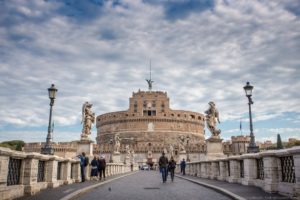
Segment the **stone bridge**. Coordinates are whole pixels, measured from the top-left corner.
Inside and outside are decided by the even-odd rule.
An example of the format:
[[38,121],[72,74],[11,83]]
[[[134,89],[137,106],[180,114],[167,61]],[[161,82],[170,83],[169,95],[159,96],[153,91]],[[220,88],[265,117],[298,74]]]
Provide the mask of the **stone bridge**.
[[[137,166],[131,171],[129,166],[122,164],[109,163],[106,171],[107,179],[103,181],[92,180],[81,183],[80,176],[80,168],[78,160],[59,158],[61,157],[43,155],[36,153],[28,153],[13,151],[6,148],[0,148],[0,200],[13,199],[20,199],[24,200],[37,199],[60,199],[64,200],[71,199],[156,199],[256,199],[300,199],[300,147],[295,147],[289,149],[269,151],[253,154],[247,154],[240,156],[235,156],[217,160],[188,163],[186,171],[188,174],[184,176],[179,174],[179,166],[176,168],[177,174],[173,183],[169,179],[166,183],[162,183],[159,171],[138,171]],[[89,172],[89,166],[86,171]]]

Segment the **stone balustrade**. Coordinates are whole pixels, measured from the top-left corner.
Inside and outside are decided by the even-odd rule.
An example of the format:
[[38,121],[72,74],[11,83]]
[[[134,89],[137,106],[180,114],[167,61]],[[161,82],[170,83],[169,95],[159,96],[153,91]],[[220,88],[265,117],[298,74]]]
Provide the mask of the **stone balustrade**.
[[[42,190],[48,188],[54,188],[66,184],[76,183],[81,181],[80,166],[79,160],[64,158],[56,156],[44,155],[37,153],[26,153],[12,150],[0,147],[0,199],[4,200],[17,198],[26,195],[33,195]],[[106,176],[110,176],[118,174],[125,173],[131,171],[130,166],[119,163],[108,163],[106,169]],[[88,181],[90,177],[90,164],[86,168],[86,177]],[[137,166],[135,166],[133,170],[137,170]]]
[[[300,198],[300,147],[292,147],[294,148],[279,150],[273,150],[252,154],[246,154],[238,156],[233,156],[221,159],[212,160],[208,161],[192,162],[187,163],[186,174],[196,176],[203,178],[216,179],[221,181],[225,181],[233,183],[239,183],[245,185],[250,185],[257,186],[263,189],[264,191],[272,193],[279,193],[286,196]],[[180,168],[178,165],[175,172],[180,173]]]

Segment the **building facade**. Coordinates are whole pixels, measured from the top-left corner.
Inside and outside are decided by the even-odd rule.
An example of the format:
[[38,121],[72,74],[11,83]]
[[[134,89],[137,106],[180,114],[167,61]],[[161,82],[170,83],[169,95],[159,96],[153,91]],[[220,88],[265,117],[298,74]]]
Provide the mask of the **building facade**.
[[[129,101],[129,109],[125,111],[122,111],[107,113],[97,116],[96,120],[97,134],[96,140],[100,151],[107,153],[111,151],[112,146],[109,142],[114,140],[116,134],[120,135],[121,141],[120,152],[125,153],[127,144],[135,153],[136,159],[140,161],[153,157],[154,160],[158,158],[163,151],[170,155],[172,154],[176,157],[180,152],[180,137],[188,138],[184,144],[186,152],[190,154],[191,160],[199,160],[199,155],[205,151],[205,139],[204,134],[205,120],[205,116],[200,113],[182,110],[174,110],[170,108],[170,102],[166,92],[156,91],[139,91],[133,94]],[[148,155],[149,151],[151,155]]]

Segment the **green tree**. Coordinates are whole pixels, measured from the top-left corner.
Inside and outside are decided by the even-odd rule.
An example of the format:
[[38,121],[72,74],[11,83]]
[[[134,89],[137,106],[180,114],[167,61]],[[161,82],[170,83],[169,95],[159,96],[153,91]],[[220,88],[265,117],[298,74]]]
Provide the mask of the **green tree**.
[[9,148],[13,150],[22,151],[22,148],[25,144],[25,142],[21,140],[13,140],[11,141],[5,141],[1,143],[0,144],[1,147],[4,147]]
[[300,140],[292,140],[288,142],[286,146],[288,148],[290,148],[294,146],[300,146]]
[[280,134],[277,134],[277,149],[283,149],[283,147]]

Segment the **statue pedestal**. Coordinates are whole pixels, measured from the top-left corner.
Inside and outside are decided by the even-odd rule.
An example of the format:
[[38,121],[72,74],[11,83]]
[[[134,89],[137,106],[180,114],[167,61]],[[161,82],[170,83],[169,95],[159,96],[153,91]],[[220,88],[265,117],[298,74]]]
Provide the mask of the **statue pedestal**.
[[93,156],[93,141],[89,140],[81,140],[79,141],[78,142],[77,155],[81,155],[82,152],[85,152],[86,156],[90,157]]
[[217,135],[217,137],[212,137],[206,140],[206,147],[207,145],[206,154],[206,160],[212,160],[226,157],[223,152],[223,148],[222,141],[224,139],[220,139]]
[[119,152],[114,152],[112,155],[112,162],[115,163],[121,163],[121,157]]
[[124,160],[124,164],[129,165],[130,165],[130,157],[128,156],[126,156]]
[[180,163],[184,158],[186,162],[187,160],[187,156],[186,151],[182,151],[180,152],[179,153],[178,159],[177,163]]

